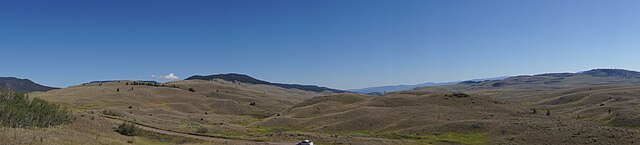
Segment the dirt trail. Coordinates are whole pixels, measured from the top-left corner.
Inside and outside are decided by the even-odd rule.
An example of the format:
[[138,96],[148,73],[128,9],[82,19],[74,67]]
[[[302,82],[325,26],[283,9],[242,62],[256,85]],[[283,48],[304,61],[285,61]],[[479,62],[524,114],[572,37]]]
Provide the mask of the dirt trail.
[[203,135],[173,131],[161,129],[146,125],[121,119],[108,116],[101,116],[104,118],[110,121],[115,122],[126,122],[131,123],[135,125],[141,129],[147,131],[166,135],[183,137],[188,138],[197,139],[211,142],[221,144],[233,144],[262,145],[294,145],[297,144],[292,142],[288,143],[266,142],[263,142],[251,140],[241,140],[233,139],[222,137],[207,135]]

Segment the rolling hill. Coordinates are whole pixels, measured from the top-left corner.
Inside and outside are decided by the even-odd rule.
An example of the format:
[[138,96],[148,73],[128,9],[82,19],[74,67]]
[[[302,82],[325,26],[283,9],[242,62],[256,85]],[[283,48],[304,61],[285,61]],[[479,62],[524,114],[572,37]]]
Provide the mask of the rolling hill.
[[[298,104],[285,112],[281,116],[271,117],[256,124],[265,127],[284,126],[321,134],[337,134],[341,136],[352,136],[402,140],[405,141],[397,144],[632,144],[640,139],[636,136],[640,131],[633,129],[604,126],[587,120],[566,119],[561,115],[545,115],[542,110],[538,113],[533,113],[527,108],[505,100],[492,98],[483,94],[441,93],[416,90],[390,93],[377,97],[372,97],[354,94],[340,94],[313,98]],[[339,143],[346,143],[348,139],[315,137],[316,140],[330,141],[335,140]],[[394,144],[392,143],[379,143],[383,144]]]
[[270,85],[276,86],[289,89],[297,89],[301,90],[319,92],[326,91],[330,91],[336,93],[342,93],[347,91],[328,88],[326,87],[322,87],[311,85],[288,84],[277,83],[273,83],[261,80],[256,79],[247,75],[231,73],[227,74],[221,74],[205,76],[195,75],[197,76],[192,76],[186,79],[187,80],[207,80],[220,79],[233,82],[238,82],[255,84]]
[[13,77],[0,77],[0,89],[11,90],[11,91],[22,92],[28,92],[43,91],[47,91],[57,89],[59,88],[50,87],[38,84],[30,80],[26,79],[21,79]]
[[317,96],[333,94],[329,92],[318,92],[289,89],[268,85],[233,82],[217,79],[208,81],[198,80],[187,80],[171,82],[155,85],[131,81],[123,81],[105,82],[101,84],[86,84],[45,92],[30,93],[32,97],[40,98],[69,107],[81,114],[108,116],[141,124],[164,130],[179,132],[193,133],[200,128],[208,128],[207,134],[214,136],[224,136],[224,138],[240,138],[252,140],[266,140],[262,138],[247,136],[257,129],[246,125],[267,117],[273,116],[307,99]]
[[[125,121],[141,125],[147,129],[182,136],[173,138],[183,139],[187,136],[206,137],[204,144],[287,144],[304,139],[311,139],[320,144],[366,144],[379,145],[464,144],[474,145],[491,144],[637,144],[640,140],[640,110],[640,78],[635,71],[604,69],[598,69],[575,73],[554,73],[511,77],[500,80],[473,80],[450,85],[425,87],[373,96],[350,93],[334,93],[330,91],[309,91],[296,88],[285,88],[244,75],[196,76],[190,79],[153,85],[130,81],[110,82],[80,85],[46,92],[35,92],[28,95],[73,108],[78,119],[76,123],[49,129],[44,133],[57,132],[46,135],[33,131],[4,129],[0,139],[9,139],[15,134],[22,134],[21,143],[39,144],[33,137],[46,136],[48,140],[65,140],[72,143],[89,144],[124,144],[128,139],[155,145],[167,139],[154,137],[124,137],[109,130],[110,126]],[[69,134],[80,136],[88,139],[68,138]],[[192,140],[179,141],[168,144],[181,144]],[[101,137],[87,137],[85,133],[89,133]]]
[[589,120],[600,124],[621,127],[629,127],[633,128],[640,127],[640,111],[636,109],[639,107],[640,99],[636,96],[640,96],[640,72],[617,69],[595,69],[587,71],[574,73],[554,73],[525,76],[518,76],[496,81],[467,82],[455,85],[419,88],[415,90],[434,92],[462,92],[483,94],[495,98],[501,99],[520,104],[527,108],[534,109],[549,109],[568,118],[584,120]]

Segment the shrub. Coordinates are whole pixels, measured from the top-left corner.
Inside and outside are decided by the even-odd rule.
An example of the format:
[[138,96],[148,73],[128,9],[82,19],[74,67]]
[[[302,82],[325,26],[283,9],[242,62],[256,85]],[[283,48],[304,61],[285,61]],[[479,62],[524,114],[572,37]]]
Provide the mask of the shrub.
[[545,115],[550,116],[551,114],[549,109],[548,108],[545,114]]
[[463,93],[459,92],[457,93],[453,93],[452,96],[459,98],[463,98],[471,96],[470,95]]
[[0,91],[0,125],[13,128],[29,128],[34,127],[41,128],[64,124],[73,122],[74,117],[70,110],[55,104],[50,103],[44,100],[37,98],[30,100],[26,94],[20,93],[9,93]]
[[102,114],[105,115],[117,117],[121,117],[122,115],[119,113],[114,111],[108,110],[103,110]]
[[192,92],[196,92],[195,91],[193,88],[189,88],[188,91]]
[[124,122],[123,123],[116,127],[115,131],[123,135],[130,136],[136,136],[141,134],[142,133],[141,129],[140,129],[136,126],[135,125]]

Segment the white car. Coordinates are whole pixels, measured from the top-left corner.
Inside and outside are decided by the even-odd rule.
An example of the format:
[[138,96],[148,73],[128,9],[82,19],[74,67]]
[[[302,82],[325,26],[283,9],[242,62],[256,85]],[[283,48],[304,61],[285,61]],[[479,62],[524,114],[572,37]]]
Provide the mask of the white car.
[[309,140],[305,140],[301,142],[296,145],[314,145],[312,144],[314,143]]

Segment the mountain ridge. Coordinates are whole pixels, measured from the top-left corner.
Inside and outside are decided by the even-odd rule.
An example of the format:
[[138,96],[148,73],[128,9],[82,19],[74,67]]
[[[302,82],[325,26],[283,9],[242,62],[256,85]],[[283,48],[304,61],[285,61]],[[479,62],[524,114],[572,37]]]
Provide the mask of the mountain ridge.
[[370,87],[358,89],[353,89],[347,91],[349,91],[366,94],[392,92],[410,90],[416,88],[422,87],[437,86],[453,85],[456,84],[471,81],[479,81],[494,80],[498,80],[503,79],[508,77],[506,76],[502,77],[487,78],[481,79],[475,79],[464,81],[441,82],[440,83],[430,82],[428,82],[420,84],[410,85],[392,85],[384,86]]
[[160,83],[156,81],[152,81],[138,80],[106,80],[102,81],[92,81],[88,83],[83,83],[86,84],[91,84],[106,83],[121,82],[121,81],[124,82],[130,81],[139,82],[145,83],[160,84]]
[[302,90],[318,92],[326,91],[330,91],[336,93],[343,93],[348,91],[329,88],[327,87],[322,87],[314,85],[287,84],[279,83],[274,83],[257,79],[250,76],[244,74],[232,73],[228,73],[226,74],[203,75],[196,75],[189,77],[184,80],[206,80],[221,79],[226,81],[230,81],[234,82],[235,81],[245,83],[256,84],[271,85],[289,89],[293,88]]
[[24,79],[13,77],[0,77],[0,88],[3,89],[18,92],[27,92],[46,91],[53,90],[58,88],[41,85],[34,82],[28,79]]
[[591,70],[572,73],[546,73],[530,75],[522,75],[509,77],[501,80],[477,81],[466,81],[454,85],[421,87],[416,89],[429,89],[433,91],[440,89],[451,91],[466,91],[490,89],[496,90],[497,89],[530,89],[534,90],[545,89],[551,89],[566,88],[578,86],[601,86],[605,85],[616,86],[627,86],[640,85],[640,72],[621,69],[591,69]]

